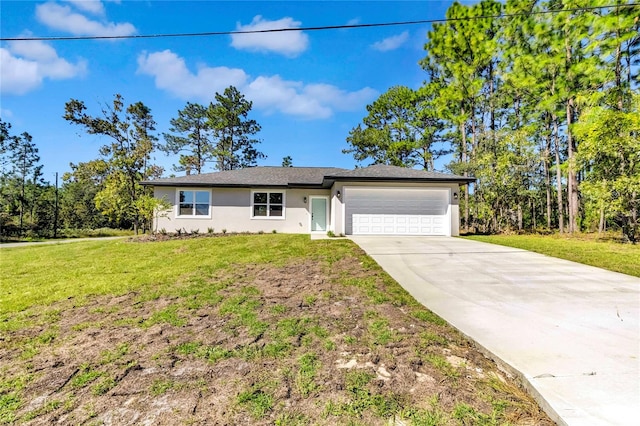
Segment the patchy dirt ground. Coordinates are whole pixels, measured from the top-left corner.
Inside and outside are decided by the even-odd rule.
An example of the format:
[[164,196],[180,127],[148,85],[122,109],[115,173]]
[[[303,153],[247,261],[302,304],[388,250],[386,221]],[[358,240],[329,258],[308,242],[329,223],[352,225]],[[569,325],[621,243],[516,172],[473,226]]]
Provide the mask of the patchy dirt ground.
[[414,424],[419,425],[478,424],[552,425],[536,403],[453,329],[436,316],[415,304],[386,274],[366,263],[361,253],[329,265],[320,261],[301,260],[279,268],[269,265],[238,266],[232,273],[187,278],[176,284],[176,294],[169,297],[149,290],[115,297],[96,297],[81,301],[65,300],[45,309],[27,311],[27,326],[0,336],[0,424],[191,425],[275,424],[279,425],[336,424]]

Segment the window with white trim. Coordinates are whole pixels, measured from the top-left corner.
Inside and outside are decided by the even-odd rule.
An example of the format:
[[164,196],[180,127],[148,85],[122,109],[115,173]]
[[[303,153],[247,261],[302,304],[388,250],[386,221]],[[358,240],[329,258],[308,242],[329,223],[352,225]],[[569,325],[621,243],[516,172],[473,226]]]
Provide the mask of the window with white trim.
[[178,195],[179,199],[177,216],[194,216],[196,217],[201,216],[206,217],[210,216],[210,206],[211,192],[206,190],[179,190]]
[[285,209],[284,204],[284,192],[269,192],[257,191],[252,193],[252,218],[266,218],[270,217],[277,218],[283,218]]

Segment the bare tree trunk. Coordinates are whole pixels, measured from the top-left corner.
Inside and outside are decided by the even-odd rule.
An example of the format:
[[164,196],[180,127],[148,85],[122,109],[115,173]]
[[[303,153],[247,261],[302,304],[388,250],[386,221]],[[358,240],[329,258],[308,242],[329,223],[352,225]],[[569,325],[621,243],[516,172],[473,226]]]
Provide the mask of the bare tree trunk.
[[[577,219],[579,207],[577,179],[574,162],[574,155],[575,147],[571,127],[573,122],[574,100],[571,94],[569,94],[568,98],[565,104],[566,109],[567,139],[568,170],[567,181],[567,191],[569,226],[569,233],[578,232]],[[570,69],[573,58],[573,52],[570,43],[570,38],[565,36],[565,51],[566,55],[565,68],[568,77],[570,74]],[[571,93],[573,78],[566,82],[569,86],[568,91]]]
[[573,111],[573,99],[571,98],[566,102],[567,126],[568,166],[568,178],[567,182],[568,196],[569,232],[573,233],[578,231],[578,227],[577,223],[579,207],[577,180],[577,175],[574,164],[575,150],[574,141],[570,127],[572,125]]
[[[130,194],[132,202],[134,206],[137,199],[135,184],[135,177],[132,171],[128,171],[129,175],[130,185]],[[137,210],[133,216],[133,220],[134,234],[137,235],[139,234],[139,215]]]
[[554,113],[552,117],[554,128],[555,155],[556,165],[556,174],[557,196],[558,220],[558,228],[560,233],[564,233],[564,220],[563,207],[562,184],[562,175],[560,165],[560,153],[558,129],[558,123],[557,118]]
[[552,210],[551,193],[550,162],[549,159],[551,147],[551,136],[552,135],[548,134],[546,140],[544,162],[544,168],[546,200],[546,223],[547,229],[551,229],[551,212]]
[[601,205],[600,210],[600,215],[598,231],[600,237],[603,232],[604,230],[605,217],[604,212],[604,207],[605,206]]
[[20,227],[20,235],[24,234],[23,233],[23,226],[24,212],[26,197],[25,185],[27,165],[26,167],[26,145],[23,148],[23,162],[22,173],[21,188],[20,211],[19,217]]
[[[477,130],[475,116],[475,103],[473,103],[471,113],[472,139],[472,152],[471,159],[475,159],[477,154],[478,145]],[[480,201],[480,195],[477,182],[472,184],[474,187],[473,198],[475,202],[475,213],[473,223],[472,225],[474,229],[478,226],[478,205]]]
[[523,228],[523,211],[522,207],[521,202],[519,202],[517,208],[517,221],[518,229],[520,232]]
[[[632,194],[632,201],[631,199],[632,205],[631,214],[633,230],[634,234],[634,236],[637,231],[638,216],[637,201],[637,192],[634,191]],[[635,236],[634,238],[634,244],[635,242]]]
[[[466,134],[466,130],[464,122],[460,124],[461,140],[461,159],[465,166],[465,170],[463,174],[466,177],[468,177],[468,173],[466,169],[467,157],[467,149]],[[465,231],[469,229],[469,191],[469,183],[464,186],[465,195],[464,193],[465,205],[465,220],[464,227]],[[464,116],[464,107],[461,112]]]
[[198,128],[198,142],[196,146],[196,150],[197,164],[196,168],[197,174],[201,174],[203,165],[203,155],[201,143],[200,131]]
[[[623,109],[622,77],[622,43],[618,42],[616,46],[615,55],[615,83],[617,91],[618,91],[617,96],[617,106],[620,111]],[[615,34],[616,36],[616,40],[620,40],[620,28],[616,28]],[[618,16],[620,9],[616,7],[615,11],[615,15]]]

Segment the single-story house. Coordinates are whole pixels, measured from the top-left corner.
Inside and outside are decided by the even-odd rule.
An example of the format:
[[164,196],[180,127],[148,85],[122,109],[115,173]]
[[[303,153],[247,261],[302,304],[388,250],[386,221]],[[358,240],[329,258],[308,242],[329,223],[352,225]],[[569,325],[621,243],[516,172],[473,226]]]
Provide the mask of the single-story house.
[[384,165],[374,165],[353,170],[318,167],[257,167],[144,181],[142,185],[153,186],[155,197],[169,201],[171,209],[158,215],[154,229],[172,232],[178,230],[206,232],[211,228],[218,232],[240,232],[325,233],[332,230],[335,234],[356,235],[426,235],[455,236],[459,234],[459,186],[475,181],[469,177]]

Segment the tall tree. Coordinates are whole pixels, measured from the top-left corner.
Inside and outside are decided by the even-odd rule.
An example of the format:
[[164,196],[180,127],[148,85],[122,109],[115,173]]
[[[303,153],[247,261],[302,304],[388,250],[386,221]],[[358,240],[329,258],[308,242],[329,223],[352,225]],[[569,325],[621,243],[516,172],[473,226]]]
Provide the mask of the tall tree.
[[11,124],[0,121],[0,163],[1,167],[0,180],[0,235],[42,235],[51,229],[52,210],[49,200],[51,192],[49,184],[42,179],[42,167],[37,147],[30,134],[25,132],[19,135],[10,134]]
[[101,147],[100,154],[108,167],[104,188],[96,194],[95,204],[104,214],[117,221],[128,220],[133,224],[134,231],[138,233],[141,224],[145,219],[139,208],[139,198],[150,196],[140,184],[140,180],[161,174],[161,169],[149,163],[157,137],[153,134],[156,124],[151,114],[151,110],[141,102],[134,103],[125,108],[124,101],[121,95],[115,94],[112,106],[105,106],[102,110],[102,117],[87,115],[84,102],[73,99],[66,103],[64,119],[74,124],[82,126],[87,133],[105,136],[111,141]]
[[10,175],[10,155],[13,150],[15,142],[15,138],[10,134],[11,124],[0,119],[0,235],[6,235],[11,216],[11,203],[9,197]]
[[174,134],[168,133],[164,133],[165,144],[160,147],[164,152],[175,154],[180,154],[179,164],[173,167],[175,171],[185,171],[188,176],[193,171],[198,174],[202,173],[206,163],[214,160],[212,141],[211,128],[207,113],[207,108],[199,104],[188,102],[184,109],[178,111],[178,116],[170,120],[171,126],[169,130]]
[[640,207],[640,145],[640,93],[636,93],[630,101],[627,109],[622,111],[617,108],[618,104],[617,99],[613,106],[605,107],[601,106],[588,108],[582,113],[580,123],[575,126],[576,135],[582,138],[578,153],[578,159],[589,172],[580,186],[586,196],[591,208],[597,212],[591,217],[599,217],[599,230],[603,231],[605,219],[610,218],[620,223],[624,236],[632,242],[636,242],[640,224],[637,212]]
[[104,227],[119,228],[130,227],[131,223],[125,221],[119,222],[112,221],[96,207],[95,199],[97,194],[104,189],[110,167],[104,159],[98,159],[87,162],[83,162],[76,164],[70,164],[72,171],[64,174],[62,178],[63,182],[60,200],[60,217],[62,225],[66,228],[77,229],[94,229]]
[[637,7],[629,7],[630,0],[617,0],[614,7],[607,13],[598,13],[593,22],[594,28],[594,33],[600,36],[597,45],[597,50],[603,64],[610,63],[609,71],[605,76],[607,91],[604,95],[607,97],[606,102],[610,105],[615,105],[618,110],[623,110],[625,100],[629,102],[632,83],[634,65],[637,65],[640,59],[638,54],[640,49],[640,19]]
[[215,141],[213,152],[218,170],[230,170],[255,166],[258,159],[267,158],[264,154],[256,149],[256,145],[261,142],[253,137],[261,130],[261,126],[254,120],[247,117],[252,108],[252,102],[246,100],[243,94],[238,91],[233,85],[224,90],[224,94],[216,93],[215,98],[216,102],[211,104],[207,110],[208,124],[213,131]]
[[[32,135],[24,131],[20,136],[15,137],[15,142],[11,157],[11,161],[13,165],[13,173],[19,184],[20,191],[18,200],[19,202],[19,227],[21,234],[24,229],[24,223],[25,213],[30,212],[32,218],[33,214],[31,206],[35,204],[36,194],[36,189],[40,179],[42,167],[38,153],[38,149],[32,139]],[[29,197],[29,186],[31,189],[32,195]]]
[[[494,17],[501,12],[502,4],[494,0],[484,0],[472,6],[465,6],[455,1],[446,12],[448,22],[441,24],[434,24],[432,29],[428,34],[425,49],[428,55],[419,63],[428,73],[431,83],[439,86],[438,111],[458,131],[454,138],[457,158],[453,165],[453,170],[466,176],[473,172],[469,167],[470,161],[477,152],[480,134],[485,123],[484,113],[489,112],[489,125],[495,133],[495,109],[494,100],[496,89],[496,61],[498,33],[499,26]],[[470,227],[470,194],[469,185],[464,186],[464,228]],[[480,102],[482,97],[490,100],[482,110]]]
[[[478,225],[484,229],[495,229],[515,216],[518,227],[537,226],[539,214],[550,228],[555,217],[562,231],[567,217],[568,231],[579,231],[585,202],[580,196],[580,181],[588,178],[590,170],[575,160],[581,137],[576,137],[574,129],[581,119],[581,109],[588,105],[598,105],[615,98],[619,110],[626,97],[619,95],[633,90],[635,69],[631,64],[638,63],[639,45],[637,7],[630,7],[630,0],[618,0],[612,8],[592,8],[604,4],[598,0],[508,0],[504,4],[491,0],[484,0],[468,7],[454,2],[447,12],[448,22],[434,25],[425,44],[427,55],[420,63],[430,79],[425,85],[436,89],[436,110],[446,125],[442,133],[448,138],[456,154],[449,168],[459,174],[470,174],[478,178],[471,191],[465,190],[463,225]],[[518,191],[507,190],[509,182],[518,182]],[[515,162],[510,170],[504,169],[505,159]],[[496,19],[503,8],[509,16]]]
[[15,144],[15,138],[10,134],[11,124],[7,122],[4,122],[0,117],[0,173],[4,176],[8,172],[10,161],[10,153],[13,149],[13,145]]
[[369,160],[376,164],[387,164],[406,167],[412,167],[419,166],[426,170],[434,170],[434,160],[446,152],[435,147],[438,140],[438,134],[442,128],[441,120],[437,116],[430,104],[433,100],[429,87],[424,87],[416,91],[404,86],[395,86],[383,94],[372,104],[367,106],[368,115],[363,119],[363,125],[359,125],[350,131],[347,141],[350,147],[342,152],[353,154],[354,159],[359,162]]
[[555,167],[556,216],[560,232],[564,232],[565,216],[563,174],[568,168],[563,164],[567,156],[566,139],[562,133],[565,110],[561,81],[565,64],[565,55],[558,43],[557,31],[548,13],[544,13],[547,7],[557,9],[557,5],[544,4],[528,0],[509,0],[506,5],[506,12],[514,16],[507,19],[501,48],[505,53],[504,60],[501,66],[505,83],[504,97],[514,100],[514,106],[507,114],[508,124],[515,130],[525,123],[532,123],[536,128],[532,137],[537,138],[541,146],[540,156],[543,168],[545,189],[547,227],[552,225],[552,179],[551,172]]
[[293,161],[291,156],[284,156],[282,160],[282,167],[293,167]]

